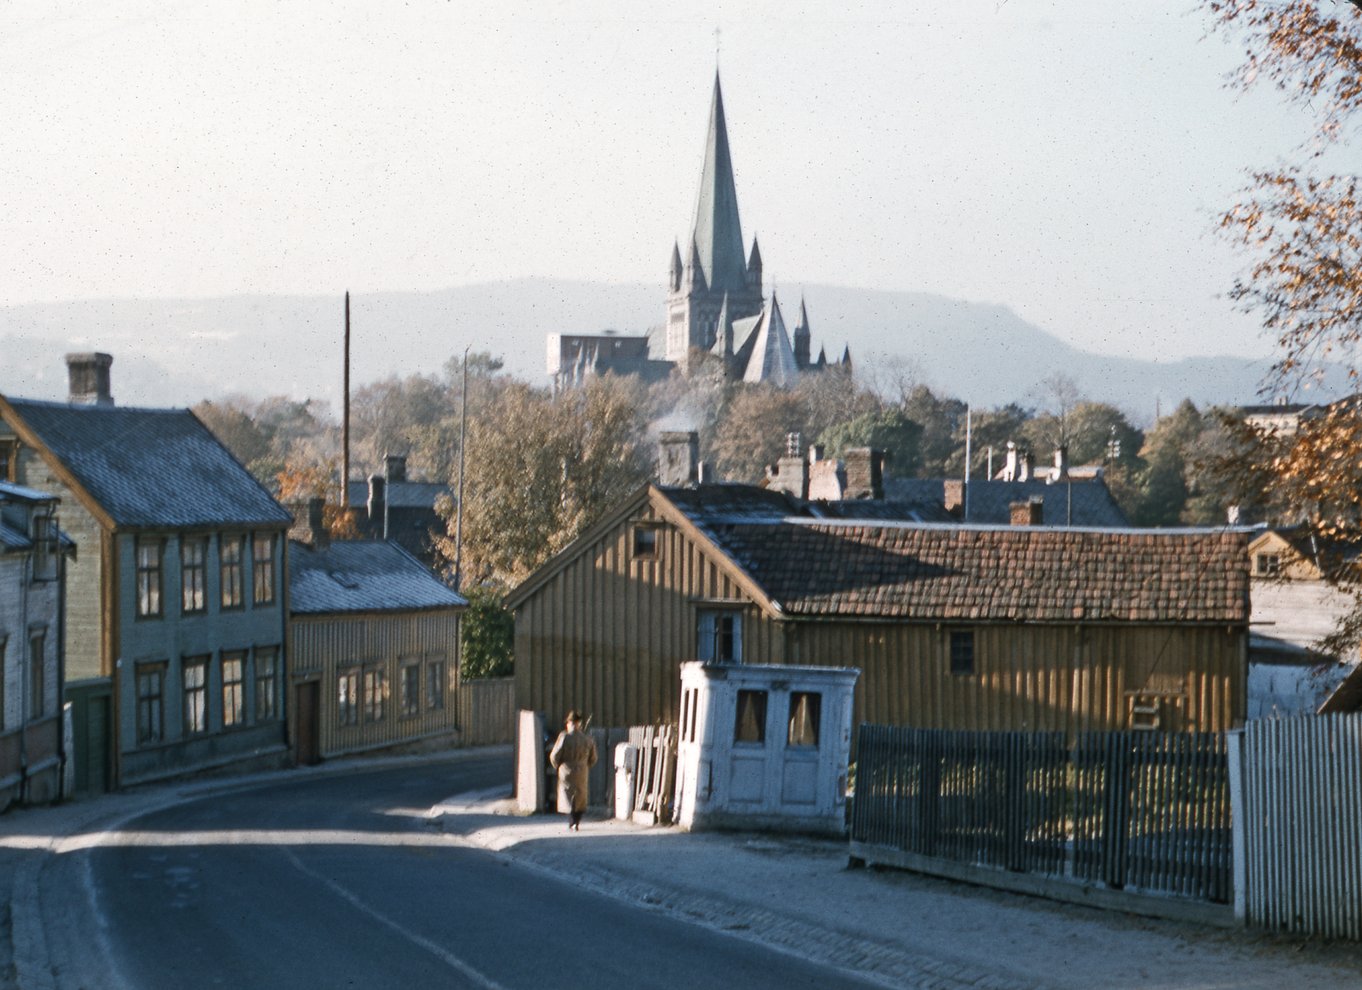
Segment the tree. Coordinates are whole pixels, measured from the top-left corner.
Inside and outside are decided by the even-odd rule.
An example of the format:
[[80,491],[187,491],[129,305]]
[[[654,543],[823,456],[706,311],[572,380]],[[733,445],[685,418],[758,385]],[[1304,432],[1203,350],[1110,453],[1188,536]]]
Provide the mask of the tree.
[[953,398],[938,397],[925,385],[914,386],[902,408],[908,417],[922,426],[923,430],[920,446],[920,472],[923,477],[961,476],[963,472],[963,440],[968,407],[965,403]]
[[[1358,344],[1362,337],[1362,211],[1357,174],[1317,174],[1312,166],[1332,144],[1352,135],[1362,117],[1362,0],[1327,5],[1314,0],[1207,0],[1206,6],[1218,28],[1241,36],[1247,53],[1233,83],[1245,88],[1265,79],[1315,116],[1314,140],[1301,149],[1306,161],[1251,173],[1244,200],[1224,212],[1221,230],[1249,253],[1252,263],[1231,293],[1248,311],[1258,313],[1280,349],[1271,384],[1280,395],[1295,390],[1323,372],[1326,362],[1343,362],[1352,383],[1359,382]],[[1262,432],[1256,440],[1270,455],[1273,493],[1288,514],[1299,518],[1319,541],[1345,545],[1362,543],[1362,507],[1358,496],[1362,458],[1362,424],[1356,399],[1329,406],[1321,417],[1306,420],[1289,437]],[[1355,612],[1342,622],[1332,646],[1356,645],[1362,628],[1362,583],[1357,566],[1326,568],[1326,576],[1354,596]]]
[[339,464],[333,463],[321,466],[310,464],[288,464],[277,474],[278,500],[286,506],[298,506],[318,497],[323,499],[323,525],[332,539],[358,539],[359,533],[354,518],[346,512],[340,500]]
[[717,421],[709,450],[719,477],[729,481],[755,483],[765,478],[765,469],[785,454],[787,433],[799,433],[804,440],[810,439],[809,413],[802,396],[795,392],[768,385],[745,385],[736,389],[724,406]]
[[495,585],[485,584],[471,587],[464,593],[469,604],[460,621],[462,652],[460,672],[464,679],[477,679],[509,676],[514,670],[514,617],[504,606],[502,593]]
[[922,427],[907,416],[901,409],[892,407],[863,414],[825,430],[818,441],[825,446],[827,456],[840,458],[848,448],[871,447],[885,452],[889,466],[897,476],[912,477],[917,468]]

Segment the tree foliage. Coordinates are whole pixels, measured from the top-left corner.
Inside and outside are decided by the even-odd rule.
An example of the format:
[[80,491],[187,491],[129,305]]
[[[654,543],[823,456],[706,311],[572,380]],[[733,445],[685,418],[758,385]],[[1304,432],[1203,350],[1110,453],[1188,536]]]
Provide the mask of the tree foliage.
[[464,679],[476,679],[510,676],[514,669],[514,617],[504,606],[501,591],[492,584],[471,586],[464,594],[470,604],[461,619],[460,630],[462,653],[460,671]]

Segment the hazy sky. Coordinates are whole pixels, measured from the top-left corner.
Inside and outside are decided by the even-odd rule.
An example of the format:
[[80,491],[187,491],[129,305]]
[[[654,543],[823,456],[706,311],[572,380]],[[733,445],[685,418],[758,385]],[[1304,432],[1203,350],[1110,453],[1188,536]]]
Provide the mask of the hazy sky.
[[1273,165],[1307,134],[1307,126],[1270,91],[1240,97],[1222,87],[1235,56],[1191,0],[1096,5],[1089,0],[841,3],[747,2],[491,2],[305,0],[207,3],[0,0],[0,305],[81,298],[431,289],[529,274],[662,284],[673,239],[686,233],[693,208],[720,25],[720,59],[744,235],[759,235],[768,279],[783,287],[809,282],[923,291],[1004,304],[1063,339],[1097,351],[1146,357],[1269,350],[1256,326],[1221,297],[1243,262],[1213,235],[1215,217],[1243,184],[1243,167]]

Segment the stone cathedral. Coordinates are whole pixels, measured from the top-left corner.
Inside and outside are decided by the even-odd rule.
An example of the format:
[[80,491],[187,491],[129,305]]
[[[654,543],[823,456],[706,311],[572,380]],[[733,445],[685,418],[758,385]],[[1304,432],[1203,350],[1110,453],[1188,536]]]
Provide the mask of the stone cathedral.
[[656,379],[679,369],[688,372],[710,362],[729,380],[792,386],[800,375],[835,368],[850,371],[851,359],[847,349],[838,363],[829,363],[823,350],[813,359],[807,310],[802,300],[793,334],[787,327],[774,289],[768,298],[763,287],[761,254],[755,237],[748,251],[743,240],[720,81],[716,71],[698,195],[689,242],[674,243],[669,270],[665,325],[642,338],[617,335],[549,335],[548,370],[557,387],[579,384],[588,376],[610,372]]

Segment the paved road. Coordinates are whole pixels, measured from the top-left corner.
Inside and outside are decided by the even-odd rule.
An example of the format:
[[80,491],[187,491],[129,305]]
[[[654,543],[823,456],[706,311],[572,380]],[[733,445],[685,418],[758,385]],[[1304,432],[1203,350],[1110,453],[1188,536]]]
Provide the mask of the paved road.
[[509,778],[509,760],[499,756],[310,779],[209,795],[122,821],[106,833],[88,832],[57,855],[43,853],[37,881],[43,934],[56,988],[333,987],[626,988],[712,986],[835,988],[867,985],[841,973],[580,889],[463,843],[423,816],[433,804],[455,792],[488,788]]

